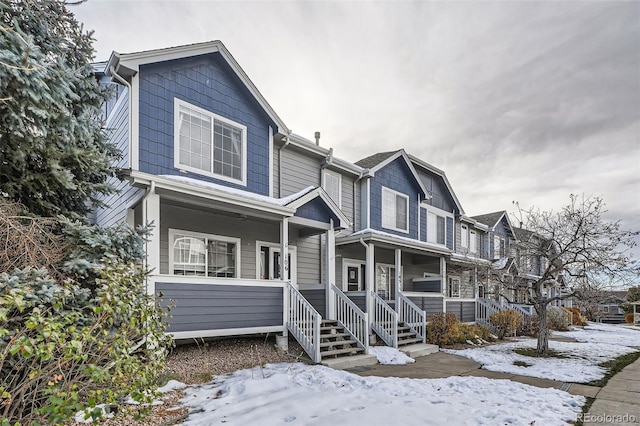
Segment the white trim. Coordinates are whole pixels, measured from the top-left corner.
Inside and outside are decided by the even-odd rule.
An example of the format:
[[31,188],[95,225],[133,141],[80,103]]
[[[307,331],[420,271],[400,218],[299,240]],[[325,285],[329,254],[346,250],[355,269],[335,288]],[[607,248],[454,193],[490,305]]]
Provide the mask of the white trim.
[[[388,229],[408,234],[410,229],[410,224],[409,213],[410,207],[409,196],[405,194],[391,189],[383,186],[381,188],[381,228]],[[406,229],[399,228],[396,226],[385,226],[385,192],[389,194],[394,196],[393,213],[393,222],[397,225],[396,197],[399,196],[406,200]]]
[[458,208],[461,215],[463,215],[464,211],[459,200],[458,199],[444,171],[441,170],[418,158],[408,154],[409,159],[413,162],[425,169],[441,177],[443,180],[447,189],[452,197],[455,203]]
[[105,121],[104,128],[109,129],[111,125],[117,114],[117,111],[121,108],[125,98],[125,93],[128,102],[129,95],[129,91],[128,87],[123,85],[119,83],[115,83],[125,88],[124,90],[114,105]]
[[371,178],[367,178],[366,181],[366,191],[367,195],[366,210],[366,227],[364,228],[370,228],[371,222],[371,217],[370,219],[371,213],[371,186],[370,181],[371,183]]
[[[445,292],[445,298],[448,299],[454,299],[457,301],[462,298],[461,297],[461,286],[462,282],[461,277],[457,276],[448,276],[447,279],[446,287]],[[457,281],[457,296],[450,292],[450,287],[454,281]]]
[[[189,171],[197,174],[211,177],[216,179],[233,183],[244,186],[247,186],[247,128],[246,126],[202,108],[196,106],[174,96],[174,166],[176,169]],[[198,112],[211,118],[211,172],[179,163],[180,153],[180,134],[179,130],[180,124],[180,117],[179,110],[181,106]],[[214,173],[214,133],[215,121],[221,122],[230,126],[238,128],[242,133],[241,139],[242,145],[241,149],[242,161],[242,176],[240,180],[220,174]]]
[[375,175],[375,172],[379,170],[394,161],[401,156],[404,159],[407,166],[410,170],[416,182],[427,199],[432,197],[431,196],[424,185],[413,165],[412,162],[407,154],[404,149],[400,149],[400,150],[388,158],[374,166],[370,170],[371,176]]
[[[341,210],[342,206],[342,175],[339,173],[325,168],[322,171],[322,187],[329,196],[337,205]],[[337,202],[331,198],[330,194],[328,194],[327,189],[327,181],[326,183],[327,176],[337,177],[338,183],[338,195],[337,193],[338,198]]]
[[225,329],[203,330],[190,331],[174,332],[175,333],[168,332],[164,334],[171,336],[174,339],[187,339],[200,338],[213,337],[232,336],[254,334],[262,334],[283,332],[285,326],[270,326],[266,327],[260,327],[238,328]]
[[269,154],[268,153],[269,160],[269,164],[268,168],[269,174],[268,180],[269,190],[269,197],[273,197],[273,193],[274,187],[273,189],[274,179],[274,155],[273,148],[274,150],[273,131],[270,125],[268,128],[268,132]]
[[[170,273],[174,268],[174,248],[173,246],[175,235],[178,234],[191,237],[200,238],[207,240],[223,241],[224,242],[233,243],[236,245],[235,266],[235,277],[227,277],[230,279],[239,279],[241,276],[241,247],[241,239],[239,238],[191,231],[173,228],[168,228],[168,239],[169,261],[168,268],[170,276],[182,276],[182,275]],[[221,278],[219,277],[213,277],[206,275],[208,272],[207,264],[205,263],[205,278]],[[205,259],[206,263],[208,255]]]
[[176,285],[187,284],[210,285],[229,285],[238,286],[261,287],[284,287],[283,281],[277,280],[265,280],[241,278],[212,277],[200,276],[189,276],[165,274],[154,274],[149,276],[150,280],[155,283],[159,283]]
[[[256,280],[261,280],[259,276],[260,274],[260,262],[261,246],[269,247],[270,250],[275,250],[275,252],[281,253],[281,247],[280,243],[276,243],[258,240],[256,240],[255,245],[255,254],[256,258],[255,267],[255,272]],[[288,251],[291,256],[291,265],[289,265],[290,269],[291,277],[291,281],[294,286],[297,282],[297,246],[292,245],[288,245]],[[285,280],[279,280],[271,279],[266,281],[277,281],[286,283],[289,279],[288,278]]]
[[353,293],[355,291],[348,291],[348,267],[357,267],[359,272],[358,273],[359,280],[358,285],[359,289],[358,292],[365,292],[365,278],[362,272],[362,266],[366,266],[366,261],[362,260],[347,258],[342,258],[342,286],[341,290],[345,292]]
[[[455,228],[455,219],[453,214],[444,210],[438,208],[430,205],[421,204],[420,207],[425,209],[426,211],[426,242],[438,246],[447,247],[448,240],[447,225],[447,217],[452,219]],[[433,213],[437,216],[443,217],[445,222],[444,237],[444,242],[445,243],[441,244],[436,241],[430,241],[430,233],[428,232],[429,220],[429,213]],[[454,242],[455,244],[455,230],[454,231]],[[454,248],[456,247],[453,243]],[[436,237],[437,240],[437,234]]]
[[351,224],[350,220],[335,203],[323,188],[319,187],[312,190],[287,204],[285,206],[296,209],[318,197],[320,197],[339,220],[339,222],[336,227],[343,229],[348,228]]
[[470,234],[468,225],[464,224],[460,224],[461,229],[460,234],[461,237],[460,248],[465,248],[470,250]]
[[137,74],[131,78],[131,111],[129,111],[131,123],[131,136],[129,134],[131,146],[131,153],[129,161],[130,168],[133,170],[139,170],[139,125],[139,96],[139,75]]
[[[478,232],[474,229],[469,229],[469,252],[474,254],[478,252],[477,250],[478,236]],[[474,240],[472,245],[472,240],[471,236],[473,235],[474,236],[473,240]]]

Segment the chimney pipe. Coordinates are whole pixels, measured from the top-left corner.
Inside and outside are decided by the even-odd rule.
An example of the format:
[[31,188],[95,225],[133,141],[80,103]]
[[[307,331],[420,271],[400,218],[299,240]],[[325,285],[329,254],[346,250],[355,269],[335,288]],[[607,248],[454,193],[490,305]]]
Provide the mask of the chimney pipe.
[[319,131],[316,131],[314,134],[316,145],[319,145],[320,138],[320,134],[321,135]]

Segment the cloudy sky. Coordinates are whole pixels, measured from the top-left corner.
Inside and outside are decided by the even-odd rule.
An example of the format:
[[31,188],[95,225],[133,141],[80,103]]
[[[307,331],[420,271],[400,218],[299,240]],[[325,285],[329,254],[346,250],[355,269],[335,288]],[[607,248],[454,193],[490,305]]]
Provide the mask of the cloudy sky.
[[321,144],[333,148],[337,156],[354,161],[376,152],[402,148],[445,171],[468,216],[499,210],[514,210],[512,200],[524,207],[538,206],[544,210],[558,209],[569,201],[569,193],[602,196],[607,204],[610,219],[622,219],[626,228],[640,229],[640,23],[640,2],[598,1],[522,2],[337,1],[299,2],[293,1],[173,2],[93,0],[72,9],[87,28],[95,30],[97,59],[107,59],[112,49],[123,53],[221,39],[279,115],[294,132],[313,140],[314,130],[322,131]]

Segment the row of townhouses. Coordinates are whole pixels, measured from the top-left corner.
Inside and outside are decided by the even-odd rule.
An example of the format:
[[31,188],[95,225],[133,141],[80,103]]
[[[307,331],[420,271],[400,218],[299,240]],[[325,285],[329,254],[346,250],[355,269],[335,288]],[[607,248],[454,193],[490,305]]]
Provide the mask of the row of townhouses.
[[313,142],[291,132],[220,41],[125,54],[113,53],[108,61],[94,64],[96,77],[113,88],[111,100],[103,107],[110,138],[122,153],[123,180],[113,181],[120,191],[104,200],[109,207],[96,209],[92,220],[101,225],[153,223],[153,231],[146,248],[151,273],[147,283],[148,292],[173,306],[168,331],[176,339],[267,333],[295,337],[316,363],[329,356],[365,352],[374,336],[393,347],[424,342],[428,318],[441,312],[453,312],[464,322],[486,322],[487,316],[509,301],[526,309],[529,294],[516,292],[503,298],[505,279],[536,277],[543,264],[518,258],[515,243],[527,233],[512,225],[505,211],[472,217],[466,215],[444,172],[403,150],[377,153],[354,163],[335,157],[332,149]]

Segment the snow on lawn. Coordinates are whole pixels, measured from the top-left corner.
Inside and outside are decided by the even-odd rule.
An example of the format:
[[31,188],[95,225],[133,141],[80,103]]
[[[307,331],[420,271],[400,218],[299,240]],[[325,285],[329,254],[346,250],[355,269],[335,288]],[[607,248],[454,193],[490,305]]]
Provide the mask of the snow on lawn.
[[584,329],[580,328],[576,328],[567,332],[555,332],[552,334],[561,336],[574,338],[580,342],[589,342],[606,343],[614,345],[618,345],[640,347],[640,328],[635,329],[621,325],[615,325],[590,322]]
[[441,379],[421,379],[365,377],[321,366],[299,364],[269,364],[262,368],[241,370],[229,375],[215,377],[211,384],[187,389],[187,395],[182,401],[192,413],[185,425],[221,424],[238,425],[258,424],[263,425],[279,425],[283,424],[306,425],[364,424],[379,425],[399,424],[416,425],[468,424],[475,425],[515,424],[562,425],[575,420],[585,401],[582,396],[576,396],[554,389],[544,389],[505,380],[495,380],[477,377],[452,377]]
[[401,352],[397,349],[391,347],[381,346],[370,346],[369,349],[369,353],[376,356],[380,364],[393,365],[402,365],[415,362],[415,359],[412,358]]

